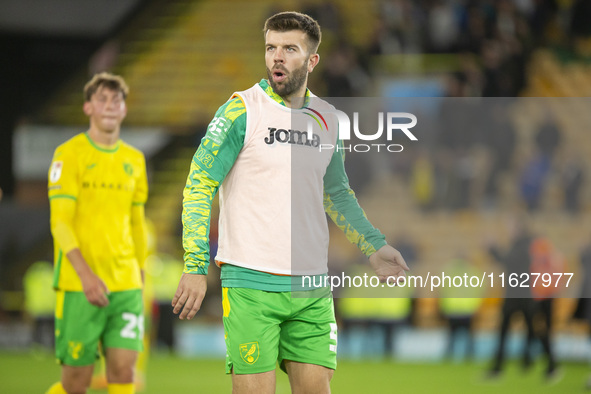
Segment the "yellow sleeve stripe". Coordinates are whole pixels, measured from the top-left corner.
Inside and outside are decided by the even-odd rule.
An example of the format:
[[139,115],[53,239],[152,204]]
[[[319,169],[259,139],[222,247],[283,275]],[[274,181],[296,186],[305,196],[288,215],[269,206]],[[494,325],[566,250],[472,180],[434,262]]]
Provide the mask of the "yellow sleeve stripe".
[[231,98],[224,111],[223,116],[229,120],[233,121],[241,115],[246,112],[246,108],[244,103],[240,95],[236,94],[231,97]]
[[[364,235],[360,234],[347,220],[346,217],[339,212],[328,194],[324,192],[324,203],[325,211],[333,221],[337,227],[343,231],[346,237],[352,244],[357,245],[360,250],[367,256],[373,254],[376,250],[374,246],[366,240]],[[354,193],[350,189],[349,194]]]

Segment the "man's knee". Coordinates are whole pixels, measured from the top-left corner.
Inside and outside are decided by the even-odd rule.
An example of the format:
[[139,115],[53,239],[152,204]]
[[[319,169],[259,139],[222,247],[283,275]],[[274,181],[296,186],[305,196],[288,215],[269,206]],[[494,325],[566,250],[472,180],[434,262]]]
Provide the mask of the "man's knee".
[[92,376],[93,366],[81,367],[64,366],[62,372],[62,379],[61,379],[63,388],[67,393],[72,394],[85,394],[90,384]]
[[334,374],[334,370],[320,365],[302,363],[285,360],[285,366],[289,377],[291,389],[293,394],[304,393],[312,393],[325,394],[330,393],[330,382]]
[[134,381],[135,367],[132,365],[114,365],[116,366],[110,365],[112,366],[107,366],[107,379],[109,383],[130,383]]
[[109,383],[130,383],[134,381],[135,366],[137,358],[137,352],[129,350],[119,349],[108,349],[107,352],[106,362],[107,372],[107,379]]
[[232,374],[233,394],[246,394],[250,393],[271,394],[275,393],[275,370],[267,372],[252,374]]

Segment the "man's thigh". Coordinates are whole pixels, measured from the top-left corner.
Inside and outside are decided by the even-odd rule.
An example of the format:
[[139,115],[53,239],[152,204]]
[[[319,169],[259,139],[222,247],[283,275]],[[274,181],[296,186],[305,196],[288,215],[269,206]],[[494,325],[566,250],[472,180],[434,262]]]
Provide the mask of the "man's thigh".
[[92,366],[98,356],[98,344],[103,331],[106,320],[106,315],[103,309],[90,304],[87,300],[83,292],[70,292],[58,291],[56,297],[56,318],[55,325],[56,347],[56,357],[61,364],[73,367],[79,367]]
[[101,340],[104,348],[117,348],[142,351],[143,327],[143,307],[141,290],[122,291],[109,294],[109,305],[103,308],[92,305],[88,302],[83,292],[57,292],[56,321],[56,354],[59,361],[64,364],[76,367],[92,365],[98,357],[98,344]]
[[274,394],[276,385],[275,370],[266,372],[251,374],[232,374],[232,378],[233,394],[249,394],[253,393],[262,394]]
[[138,352],[143,350],[144,323],[143,308],[143,299],[141,289],[132,290],[117,292],[112,292],[109,296],[109,304],[106,308],[107,315],[107,319],[102,339],[104,349],[114,348],[125,349]]
[[334,370],[323,366],[292,361],[288,360],[284,360],[284,364],[289,377],[292,394],[299,394],[303,393],[308,394],[312,393],[325,394],[330,393],[330,381],[334,373]]
[[278,360],[282,369],[286,370],[283,360],[289,360],[301,363],[312,364],[336,370],[337,328],[334,311],[334,305],[332,297],[326,298],[291,298],[293,309],[297,311],[289,319],[282,323],[281,329]]
[[236,375],[247,374],[258,374],[275,370],[278,354],[279,344],[280,324],[284,317],[289,311],[288,298],[283,294],[245,288],[223,288],[223,319],[227,352],[226,363],[226,373],[232,372]]

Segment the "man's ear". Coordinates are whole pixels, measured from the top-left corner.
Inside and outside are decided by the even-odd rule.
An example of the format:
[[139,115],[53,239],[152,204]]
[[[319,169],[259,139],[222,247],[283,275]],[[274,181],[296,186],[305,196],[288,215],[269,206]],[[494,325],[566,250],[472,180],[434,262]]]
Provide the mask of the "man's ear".
[[90,116],[92,114],[92,110],[91,103],[88,101],[86,101],[83,106],[83,110],[86,116]]
[[320,57],[317,53],[310,55],[308,61],[308,65],[307,69],[310,74],[317,65],[319,63]]

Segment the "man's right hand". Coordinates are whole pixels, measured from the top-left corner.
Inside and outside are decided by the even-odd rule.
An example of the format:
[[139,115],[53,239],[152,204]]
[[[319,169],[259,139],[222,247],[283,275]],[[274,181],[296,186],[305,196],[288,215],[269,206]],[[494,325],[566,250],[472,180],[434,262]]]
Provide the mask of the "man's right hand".
[[81,281],[84,293],[88,301],[93,305],[100,307],[104,307],[108,305],[109,301],[107,297],[109,291],[104,281],[97,276],[88,265],[83,257],[79,248],[74,248],[66,254],[68,258]]
[[84,293],[88,301],[93,305],[100,307],[104,307],[108,305],[109,301],[107,297],[109,291],[106,285],[98,276],[93,273],[89,273],[83,278],[81,278]]
[[186,317],[189,320],[194,317],[201,307],[201,305],[207,289],[207,279],[206,275],[183,273],[180,280],[177,290],[172,301],[173,311],[176,315],[180,312],[179,318],[183,321]]

